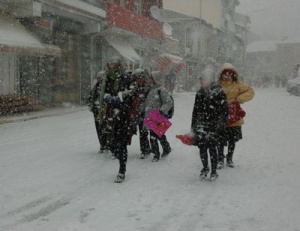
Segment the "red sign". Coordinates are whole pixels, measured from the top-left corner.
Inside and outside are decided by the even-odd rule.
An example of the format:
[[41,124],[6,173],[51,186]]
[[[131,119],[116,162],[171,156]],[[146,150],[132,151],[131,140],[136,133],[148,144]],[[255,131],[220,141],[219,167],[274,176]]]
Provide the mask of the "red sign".
[[46,29],[51,30],[52,30],[53,26],[53,22],[50,20],[43,18],[36,18],[35,23],[37,25]]
[[158,40],[162,40],[163,38],[163,28],[162,24],[158,22],[142,16],[132,11],[125,9],[121,7],[116,4],[111,3],[107,3],[107,20],[109,25],[112,26],[118,27],[126,30],[140,35],[143,37],[147,37]]

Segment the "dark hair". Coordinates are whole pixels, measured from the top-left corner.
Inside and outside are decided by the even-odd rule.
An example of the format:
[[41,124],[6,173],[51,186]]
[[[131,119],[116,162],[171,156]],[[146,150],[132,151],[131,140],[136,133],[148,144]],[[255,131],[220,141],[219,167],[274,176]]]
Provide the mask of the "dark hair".
[[231,77],[232,79],[232,81],[237,82],[237,75],[235,71],[234,71]]

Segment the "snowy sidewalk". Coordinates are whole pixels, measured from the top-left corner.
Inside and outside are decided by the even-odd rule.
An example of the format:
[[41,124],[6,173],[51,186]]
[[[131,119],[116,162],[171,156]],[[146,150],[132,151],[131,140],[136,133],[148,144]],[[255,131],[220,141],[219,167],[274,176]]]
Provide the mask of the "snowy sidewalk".
[[87,110],[87,106],[83,105],[84,106],[72,105],[66,105],[61,107],[49,108],[41,111],[37,111],[19,114],[15,115],[7,116],[0,116],[0,125],[3,124],[15,122],[20,122],[35,119],[46,117],[55,116],[66,114]]

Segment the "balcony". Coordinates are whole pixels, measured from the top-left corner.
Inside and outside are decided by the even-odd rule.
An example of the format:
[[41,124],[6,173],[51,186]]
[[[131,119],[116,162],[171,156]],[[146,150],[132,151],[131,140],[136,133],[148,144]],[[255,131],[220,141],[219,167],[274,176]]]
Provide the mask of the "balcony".
[[162,24],[156,21],[149,19],[138,14],[134,12],[123,8],[117,5],[112,3],[108,3],[107,6],[107,20],[109,27],[117,27],[137,34],[143,37],[145,37],[157,40],[162,40],[163,38],[163,29]]

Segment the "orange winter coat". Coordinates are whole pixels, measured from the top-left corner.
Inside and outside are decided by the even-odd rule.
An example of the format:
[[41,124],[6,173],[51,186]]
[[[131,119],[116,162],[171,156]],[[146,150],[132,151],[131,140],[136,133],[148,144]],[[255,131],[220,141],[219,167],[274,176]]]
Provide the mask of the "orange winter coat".
[[[229,105],[234,102],[236,101],[242,104],[246,102],[251,100],[254,96],[254,90],[248,85],[242,82],[239,82],[238,75],[238,74],[232,65],[228,64],[224,64],[219,77],[219,83],[221,84],[222,88],[226,94],[227,100]],[[237,81],[231,81],[233,80],[226,81],[222,81],[221,76],[221,74],[224,69],[231,69],[236,72],[236,75]],[[242,119],[229,126],[240,126],[244,124],[244,120]]]

